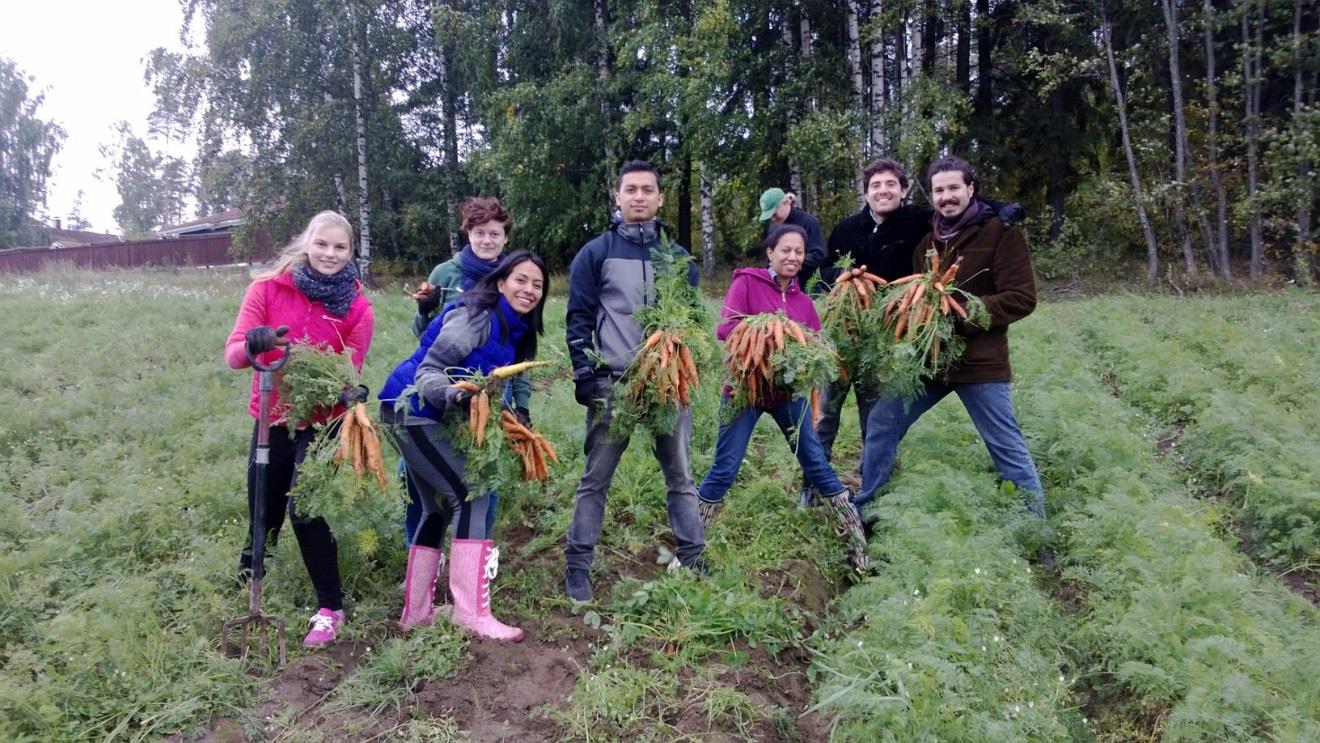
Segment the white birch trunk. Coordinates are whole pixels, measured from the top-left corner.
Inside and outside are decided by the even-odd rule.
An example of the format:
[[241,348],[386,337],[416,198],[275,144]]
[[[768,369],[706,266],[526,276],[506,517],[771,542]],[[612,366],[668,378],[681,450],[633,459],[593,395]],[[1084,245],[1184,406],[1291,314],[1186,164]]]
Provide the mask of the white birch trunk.
[[[1262,223],[1258,206],[1258,163],[1260,79],[1261,29],[1263,22],[1263,0],[1248,0],[1244,8],[1241,22],[1243,45],[1243,85],[1246,128],[1247,162],[1248,168],[1247,181],[1250,247],[1249,274],[1252,279],[1257,279],[1261,276],[1263,249]],[[1254,35],[1251,28],[1253,7],[1258,5],[1260,10]]]
[[362,282],[369,286],[373,285],[371,277],[371,211],[369,203],[368,166],[366,139],[366,127],[362,86],[362,53],[356,7],[349,5],[349,17],[352,28],[350,32],[352,55],[353,88],[356,134],[356,151],[358,166],[358,205],[360,221],[358,262]]
[[1175,225],[1179,236],[1185,269],[1189,276],[1196,276],[1197,270],[1194,253],[1184,213],[1187,190],[1186,169],[1187,139],[1181,88],[1181,74],[1179,58],[1179,33],[1177,13],[1173,0],[1161,0],[1161,7],[1165,21],[1168,40],[1169,73],[1173,100],[1173,112],[1175,127],[1174,159],[1175,181],[1172,208]]
[[1232,279],[1232,270],[1229,262],[1228,241],[1229,232],[1226,191],[1220,170],[1217,133],[1218,127],[1218,107],[1216,83],[1216,60],[1213,37],[1214,9],[1212,0],[1204,0],[1203,7],[1204,39],[1207,73],[1208,130],[1207,139],[1209,173],[1216,203],[1216,227],[1212,235],[1214,243],[1210,250],[1216,255],[1221,278],[1228,280]]
[[611,71],[609,63],[609,44],[607,34],[606,9],[606,0],[594,0],[595,30],[597,38],[597,68],[601,102],[600,109],[602,126],[603,154],[605,159],[607,172],[607,183],[612,177],[611,170],[617,166],[608,125],[610,118],[606,92],[611,78]]
[[[885,105],[885,34],[877,29],[873,33],[869,41],[870,69],[871,74],[869,96],[870,132],[871,154],[872,158],[883,156],[887,150],[882,115]],[[870,4],[871,18],[878,18],[883,11],[883,0],[871,0]]]
[[[1293,251],[1294,273],[1299,284],[1309,286],[1313,283],[1312,276],[1313,272],[1310,254],[1311,208],[1314,193],[1310,173],[1312,162],[1302,157],[1296,165],[1297,182],[1296,237]],[[1302,20],[1303,0],[1294,0],[1293,43],[1292,58],[1294,70],[1294,89],[1293,102],[1295,137],[1301,136],[1300,124],[1305,104],[1304,86],[1305,68],[1303,56]]]
[[1129,171],[1130,180],[1139,221],[1147,249],[1147,282],[1153,284],[1158,278],[1158,247],[1147,210],[1134,150],[1132,146],[1126,111],[1126,104],[1119,77],[1113,51],[1111,28],[1102,6],[1102,36],[1108,66],[1110,85],[1115,98],[1116,108],[1119,118],[1121,137]]
[[[782,40],[790,52],[785,76],[791,90],[796,79],[796,69],[794,57],[797,51],[791,20],[786,8],[782,25]],[[790,158],[789,163],[790,190],[800,195],[802,191],[802,183],[800,165],[795,159]],[[790,131],[796,127],[798,120],[798,116],[794,102],[790,97],[787,104],[787,112],[788,126]]]
[[701,250],[703,273],[708,278],[714,277],[716,268],[716,244],[715,239],[716,231],[713,210],[713,185],[708,176],[706,163],[702,160],[699,164],[699,204],[701,228]]

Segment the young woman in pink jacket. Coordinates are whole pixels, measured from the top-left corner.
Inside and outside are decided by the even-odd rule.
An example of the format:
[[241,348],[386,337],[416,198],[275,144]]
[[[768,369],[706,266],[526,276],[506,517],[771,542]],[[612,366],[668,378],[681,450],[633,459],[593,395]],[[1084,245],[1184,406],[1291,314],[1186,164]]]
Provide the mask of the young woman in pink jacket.
[[[761,415],[769,413],[789,442],[807,478],[820,492],[828,494],[824,500],[839,520],[843,534],[847,536],[850,561],[859,570],[866,568],[865,538],[858,513],[851,501],[851,493],[840,481],[831,466],[815,433],[807,401],[784,390],[766,390],[719,429],[714,461],[699,488],[699,512],[704,525],[709,525],[722,507],[725,495],[736,479],[752,434]],[[757,314],[782,312],[789,318],[816,331],[820,330],[820,321],[812,300],[799,286],[796,278],[805,259],[807,233],[800,227],[789,223],[772,226],[762,245],[769,266],[737,269],[726,296],[716,337],[723,342],[742,319]]]
[[[284,250],[272,268],[255,275],[247,291],[225,348],[225,362],[233,369],[249,368],[249,352],[263,364],[276,362],[285,344],[310,344],[350,355],[353,365],[360,370],[371,343],[374,326],[373,309],[363,293],[355,264],[352,228],[346,219],[331,210],[314,215],[302,233]],[[265,468],[265,503],[256,504],[255,428],[249,451],[248,486],[249,519],[259,506],[264,510],[268,544],[273,545],[284,519],[289,492],[315,431],[306,421],[293,427],[282,418],[286,409],[275,392],[272,402],[269,461]],[[309,518],[291,509],[290,518],[303,560],[317,596],[318,610],[310,619],[310,630],[302,644],[318,648],[333,642],[345,617],[336,543],[328,524],[321,517]],[[251,527],[247,543],[240,557],[240,580],[246,580],[251,571]],[[258,375],[254,372],[249,410],[254,419],[258,414]],[[322,423],[345,410],[341,404],[310,423]]]

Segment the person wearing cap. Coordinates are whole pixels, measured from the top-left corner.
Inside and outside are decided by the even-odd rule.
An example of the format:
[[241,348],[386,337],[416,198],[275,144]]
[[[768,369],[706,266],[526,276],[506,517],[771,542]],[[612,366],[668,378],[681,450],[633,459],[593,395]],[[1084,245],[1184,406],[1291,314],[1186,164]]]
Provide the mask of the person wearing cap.
[[764,190],[759,199],[759,221],[777,224],[790,224],[800,226],[807,234],[806,256],[799,278],[800,286],[809,291],[812,286],[812,279],[818,269],[825,265],[826,255],[826,244],[822,228],[818,219],[796,206],[796,198],[782,189],[777,187]]

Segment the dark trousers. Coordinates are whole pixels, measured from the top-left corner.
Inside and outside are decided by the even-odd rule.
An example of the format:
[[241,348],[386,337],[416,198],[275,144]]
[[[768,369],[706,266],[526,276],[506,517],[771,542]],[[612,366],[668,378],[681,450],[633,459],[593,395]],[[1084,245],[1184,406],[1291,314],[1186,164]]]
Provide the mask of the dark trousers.
[[[317,595],[318,607],[343,610],[343,593],[339,570],[336,541],[326,521],[320,517],[308,517],[297,512],[295,502],[288,494],[296,482],[297,471],[316,432],[311,427],[290,434],[287,425],[270,427],[269,463],[265,467],[265,494],[264,513],[267,532],[267,554],[273,549],[287,511],[308,574]],[[257,430],[255,425],[249,450],[248,477],[248,505],[249,521],[245,546],[240,557],[240,567],[245,573],[251,569],[251,519],[255,512],[257,468],[255,464]],[[337,426],[326,431],[327,436],[337,436]]]
[[447,439],[441,426],[433,424],[415,425],[385,424],[384,431],[405,461],[407,485],[411,496],[421,505],[423,513],[412,535],[412,544],[436,549],[441,548],[445,534],[452,523],[456,539],[488,539],[489,516],[494,499],[490,492],[473,497],[465,481],[465,461],[463,456]]

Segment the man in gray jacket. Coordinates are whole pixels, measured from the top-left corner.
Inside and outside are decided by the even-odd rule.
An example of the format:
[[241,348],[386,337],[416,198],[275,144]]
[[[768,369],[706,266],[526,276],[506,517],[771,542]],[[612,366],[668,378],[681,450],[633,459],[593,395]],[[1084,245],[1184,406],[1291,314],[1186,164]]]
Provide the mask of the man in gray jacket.
[[[576,400],[587,408],[584,472],[574,498],[574,509],[565,547],[567,596],[576,601],[589,601],[593,597],[589,571],[602,527],[608,488],[629,439],[611,436],[612,386],[632,362],[642,342],[642,329],[634,318],[636,308],[656,302],[651,251],[660,248],[660,226],[654,217],[663,203],[659,173],[649,162],[631,161],[621,169],[616,199],[623,221],[586,244],[573,259],[570,268],[566,334],[574,376]],[[698,516],[696,487],[691,471],[689,448],[692,431],[691,410],[683,407],[673,433],[655,436],[654,451],[667,485],[667,508],[680,564],[704,572],[704,531]],[[695,287],[698,275],[695,264],[689,263],[689,280]],[[670,242],[669,249],[686,253],[682,247]]]

